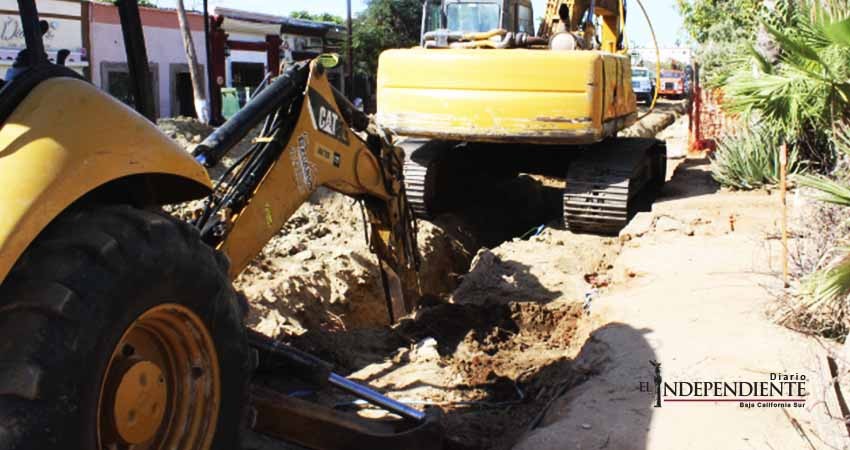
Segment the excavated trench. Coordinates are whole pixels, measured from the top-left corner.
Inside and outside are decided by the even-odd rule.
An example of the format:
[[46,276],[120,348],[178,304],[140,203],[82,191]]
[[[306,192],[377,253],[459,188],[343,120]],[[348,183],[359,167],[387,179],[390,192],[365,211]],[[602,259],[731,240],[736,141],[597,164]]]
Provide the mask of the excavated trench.
[[[607,271],[620,249],[617,238],[573,234],[560,229],[560,190],[538,179],[522,176],[499,187],[496,196],[489,202],[484,199],[469,210],[473,216],[454,214],[437,217],[433,224],[423,223],[419,244],[425,258],[421,277],[428,293],[415,313],[391,327],[385,324],[384,300],[372,258],[351,269],[369,254],[363,243],[362,230],[353,220],[343,227],[350,202],[329,192],[303,209],[292,223],[293,228],[238,281],[254,307],[251,317],[256,328],[333,363],[337,371],[420,408],[435,406],[443,410],[448,449],[508,449],[536,424],[549,402],[594,373],[594,365],[574,363],[586,338],[583,330],[585,298],[607,283]],[[353,398],[316,392],[314,399],[327,405],[354,410]],[[268,450],[296,448],[252,434],[244,448]],[[297,303],[255,295],[270,290],[278,295],[303,294]],[[347,316],[348,311],[364,311],[355,302],[374,302],[374,315]],[[269,328],[269,315],[287,317],[278,328]],[[354,251],[327,248],[341,244],[357,247]],[[274,291],[273,283],[301,286]],[[360,410],[361,414],[381,417],[380,411]],[[308,302],[326,304],[312,308],[301,306]],[[286,325],[297,321],[305,332]],[[297,256],[309,251],[313,258]]]
[[[338,371],[417,407],[436,406],[443,410],[449,449],[508,449],[531,428],[547,403],[569,387],[590,375],[590,367],[576,368],[573,360],[584,340],[578,335],[583,316],[584,297],[604,273],[619,249],[617,239],[568,233],[559,229],[561,190],[545,180],[524,176],[494,187],[493,196],[478,199],[465,213],[444,214],[421,226],[419,244],[423,254],[422,283],[426,293],[416,312],[392,327],[386,325],[383,293],[373,259],[364,244],[359,212],[346,198],[325,192],[299,212],[283,233],[237,282],[254,307],[249,319],[255,328],[333,363]],[[294,448],[255,435],[245,448],[265,449]],[[316,393],[316,399],[330,406],[350,406],[351,398]],[[378,411],[360,411],[373,416]]]
[[[508,449],[536,425],[549,403],[591,375],[602,363],[588,338],[584,308],[609,282],[608,273],[621,245],[616,238],[573,234],[560,229],[561,188],[547,178],[522,175],[497,185],[468,203],[468,208],[420,224],[419,247],[424,259],[420,277],[425,294],[416,311],[392,327],[387,324],[384,296],[374,257],[367,249],[360,207],[347,198],[323,189],[302,207],[235,283],[252,304],[248,326],[332,362],[339,372],[419,408],[435,406],[443,410],[448,449]],[[341,409],[358,410],[360,414],[380,418],[381,411],[366,410],[350,398],[325,392],[316,392],[313,399]],[[299,448],[246,431],[244,449],[269,450]],[[637,135],[655,134],[673,120],[661,114],[649,117],[653,124],[641,123]]]

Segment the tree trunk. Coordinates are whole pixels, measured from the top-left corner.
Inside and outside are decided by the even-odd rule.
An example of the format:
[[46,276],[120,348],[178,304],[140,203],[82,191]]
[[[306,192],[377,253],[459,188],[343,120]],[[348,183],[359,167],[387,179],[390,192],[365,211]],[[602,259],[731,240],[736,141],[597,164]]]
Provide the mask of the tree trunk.
[[178,14],[178,19],[188,63],[193,90],[195,111],[200,122],[209,123],[210,118],[210,114],[204,82],[203,72],[198,62],[190,27],[183,0],[176,0],[176,6]]

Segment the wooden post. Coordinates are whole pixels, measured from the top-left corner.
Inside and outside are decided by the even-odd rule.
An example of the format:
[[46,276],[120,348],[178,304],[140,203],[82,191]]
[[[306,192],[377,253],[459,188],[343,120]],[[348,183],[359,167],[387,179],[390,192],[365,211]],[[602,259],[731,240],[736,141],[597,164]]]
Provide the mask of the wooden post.
[[789,281],[788,230],[787,203],[787,175],[788,147],[786,142],[781,146],[780,161],[780,193],[782,213],[781,225],[782,229],[782,248],[783,280],[785,288],[790,287]]

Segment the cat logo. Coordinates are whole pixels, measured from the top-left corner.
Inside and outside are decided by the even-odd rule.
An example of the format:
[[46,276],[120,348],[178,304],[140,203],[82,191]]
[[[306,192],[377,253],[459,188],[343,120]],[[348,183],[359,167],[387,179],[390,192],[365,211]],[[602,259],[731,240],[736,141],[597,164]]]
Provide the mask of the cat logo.
[[323,131],[328,134],[335,136],[339,119],[338,115],[334,112],[328,109],[323,106],[320,106],[319,111],[319,120],[318,127]]
[[347,132],[344,128],[342,120],[339,115],[325,98],[314,89],[309,89],[308,96],[314,128],[321,132],[330,136],[346,145],[350,144],[349,143]]

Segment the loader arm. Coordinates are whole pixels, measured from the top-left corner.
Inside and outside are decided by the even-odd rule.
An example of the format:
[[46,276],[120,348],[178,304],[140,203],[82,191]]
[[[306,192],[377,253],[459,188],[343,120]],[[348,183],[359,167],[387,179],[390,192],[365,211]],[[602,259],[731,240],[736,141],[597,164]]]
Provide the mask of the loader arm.
[[405,303],[404,292],[415,292],[417,259],[415,239],[415,224],[404,195],[402,173],[403,151],[331,87],[328,81],[325,68],[317,59],[310,63],[295,63],[265,87],[248,105],[196,149],[196,158],[212,166],[253,127],[263,122],[263,128],[252,149],[235,163],[218,182],[204,212],[197,223],[206,242],[222,250],[231,259],[230,276],[235,278],[277,233],[298,208],[321,185],[363,201],[370,226],[369,238],[371,250],[378,255],[387,296],[391,322],[406,313],[410,305]]

